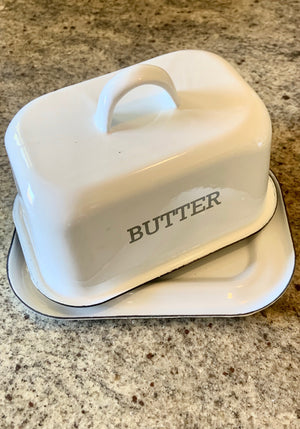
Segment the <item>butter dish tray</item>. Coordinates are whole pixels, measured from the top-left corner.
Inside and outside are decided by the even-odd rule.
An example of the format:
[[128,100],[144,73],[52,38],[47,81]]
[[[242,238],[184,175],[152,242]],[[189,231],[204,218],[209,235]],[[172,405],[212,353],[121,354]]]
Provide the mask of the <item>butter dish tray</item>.
[[42,294],[32,283],[16,233],[14,234],[7,262],[7,274],[12,289],[17,297],[30,309],[45,316],[61,319],[103,319],[163,317],[167,318],[190,317],[234,317],[251,315],[273,304],[285,292],[293,273],[296,258],[283,200],[279,185],[274,175],[270,173],[276,187],[278,202],[276,210],[272,218],[264,228],[253,235],[162,277],[127,292],[105,303],[87,307],[72,307],[54,302]]

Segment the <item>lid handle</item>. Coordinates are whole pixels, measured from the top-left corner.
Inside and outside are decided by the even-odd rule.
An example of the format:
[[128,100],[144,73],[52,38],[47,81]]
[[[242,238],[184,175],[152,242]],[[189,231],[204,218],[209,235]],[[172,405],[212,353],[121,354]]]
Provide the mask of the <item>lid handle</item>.
[[102,90],[99,97],[95,118],[96,125],[101,132],[106,133],[110,131],[113,113],[116,105],[121,98],[132,89],[145,84],[151,84],[159,86],[166,90],[173,100],[177,107],[179,106],[177,93],[173,81],[167,72],[163,69],[157,66],[146,64],[140,64],[123,70],[118,73],[111,79],[107,83]]

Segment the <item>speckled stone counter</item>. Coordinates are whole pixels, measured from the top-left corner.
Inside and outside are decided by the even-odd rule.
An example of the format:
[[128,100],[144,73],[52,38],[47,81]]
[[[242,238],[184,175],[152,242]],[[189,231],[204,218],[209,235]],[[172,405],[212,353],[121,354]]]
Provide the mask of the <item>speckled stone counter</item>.
[[163,53],[181,49],[203,49],[215,52],[230,61],[263,99],[269,110],[273,123],[273,139],[271,167],[281,183],[297,253],[299,249],[299,2],[295,0],[187,1],[183,0],[113,1],[25,1],[0,0],[0,128],[1,132],[0,159],[1,172],[0,239],[1,258],[0,277],[0,428],[165,428],[300,428],[299,375],[299,300],[300,292],[298,267],[286,292],[273,306],[248,318],[222,319],[127,320],[68,322],[49,319],[36,314],[25,307],[13,294],[6,277],[6,259],[14,227],[11,215],[15,189],[3,143],[4,133],[13,115],[30,100],[50,91],[100,75]]

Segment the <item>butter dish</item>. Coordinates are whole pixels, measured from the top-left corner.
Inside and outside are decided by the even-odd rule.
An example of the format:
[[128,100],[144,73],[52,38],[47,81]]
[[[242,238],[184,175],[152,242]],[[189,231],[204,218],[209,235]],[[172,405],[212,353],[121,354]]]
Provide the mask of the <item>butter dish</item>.
[[226,61],[214,54],[202,51],[179,51],[158,57],[128,68],[50,93],[31,102],[18,112],[8,127],[5,142],[18,192],[13,211],[15,225],[32,281],[36,288],[50,299],[71,306],[88,306],[103,302],[244,238],[263,228],[274,214],[277,198],[275,186],[269,175],[271,125],[268,113],[260,98]]

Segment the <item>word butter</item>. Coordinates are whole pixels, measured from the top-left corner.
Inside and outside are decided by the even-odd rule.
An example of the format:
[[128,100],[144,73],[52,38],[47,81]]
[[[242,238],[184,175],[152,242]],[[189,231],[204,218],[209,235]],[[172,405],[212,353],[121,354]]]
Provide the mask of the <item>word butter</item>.
[[211,193],[185,204],[153,218],[152,220],[148,220],[144,222],[140,225],[137,225],[131,228],[127,229],[127,233],[129,231],[130,239],[129,243],[133,243],[141,239],[145,235],[151,235],[157,233],[161,227],[169,228],[175,224],[173,222],[183,221],[204,211],[212,208],[216,205],[222,204],[220,200],[219,201],[220,192],[216,191]]

